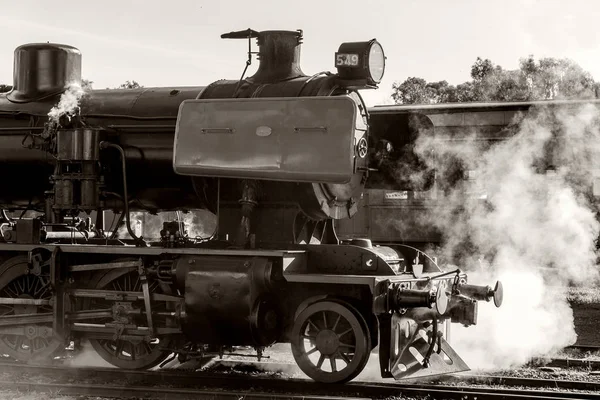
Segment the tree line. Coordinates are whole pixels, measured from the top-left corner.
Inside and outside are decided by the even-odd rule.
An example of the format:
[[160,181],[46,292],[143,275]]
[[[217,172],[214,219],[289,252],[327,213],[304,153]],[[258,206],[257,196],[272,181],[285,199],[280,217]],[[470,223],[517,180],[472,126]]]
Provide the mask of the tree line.
[[566,99],[583,99],[598,98],[600,93],[600,83],[596,83],[590,73],[586,71],[573,61],[565,58],[560,59],[549,57],[542,58],[536,61],[533,54],[519,60],[519,68],[515,70],[507,70],[487,59],[477,58],[471,67],[471,80],[454,86],[445,81],[430,82],[418,77],[410,77],[401,83],[395,82],[392,86],[392,99],[398,104],[432,104],[441,103],[485,101],[520,101]]
[[[572,60],[565,58],[544,57],[536,60],[533,55],[519,59],[519,68],[515,70],[507,70],[489,60],[478,57],[471,67],[471,80],[454,86],[445,80],[433,82],[417,77],[410,77],[400,83],[393,83],[391,96],[396,104],[427,104],[465,102],[550,100],[555,99],[588,99],[600,97],[600,82],[595,82],[592,75]],[[114,89],[131,89],[144,88],[136,80],[129,80]],[[86,89],[92,89],[93,81],[82,79],[82,86]],[[13,87],[0,83],[0,92],[7,92]]]
[[[137,81],[133,80],[131,81],[127,80],[126,82],[113,89],[135,89],[142,88],[145,86],[140,85]],[[84,79],[82,79],[82,87],[85,89],[93,89],[93,81]],[[108,89],[112,89],[110,88],[105,88]]]

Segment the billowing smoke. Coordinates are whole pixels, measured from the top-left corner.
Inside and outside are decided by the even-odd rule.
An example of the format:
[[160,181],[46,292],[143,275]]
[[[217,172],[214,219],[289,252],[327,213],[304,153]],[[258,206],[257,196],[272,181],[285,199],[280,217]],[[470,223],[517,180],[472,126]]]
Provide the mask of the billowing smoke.
[[[130,217],[131,221],[131,228],[138,237],[142,236],[146,239],[160,241],[160,232],[163,228],[163,223],[175,221],[183,222],[186,234],[191,239],[205,239],[210,237],[216,229],[216,216],[205,210],[194,210],[187,212],[161,212],[155,215],[143,212],[132,212]],[[124,224],[118,228],[118,237],[123,238],[130,238],[126,227]]]
[[492,284],[498,279],[504,283],[504,304],[497,310],[492,303],[479,303],[478,324],[467,328],[453,327],[451,342],[458,352],[472,368],[509,367],[520,365],[532,357],[551,353],[576,341],[573,314],[565,295],[568,285],[593,285],[598,282],[596,242],[600,228],[592,190],[594,172],[600,168],[600,128],[598,110],[590,104],[569,109],[539,108],[518,119],[508,139],[484,148],[475,130],[462,140],[443,141],[426,134],[419,136],[414,150],[429,167],[435,167],[438,181],[436,205],[422,222],[434,226],[443,234],[444,242],[437,255],[448,264],[453,264],[468,272],[470,284]]
[[73,114],[79,105],[80,100],[84,96],[85,92],[81,85],[76,82],[69,84],[67,88],[60,98],[58,104],[51,109],[48,114],[51,121],[58,124],[60,117],[64,115],[69,115]]

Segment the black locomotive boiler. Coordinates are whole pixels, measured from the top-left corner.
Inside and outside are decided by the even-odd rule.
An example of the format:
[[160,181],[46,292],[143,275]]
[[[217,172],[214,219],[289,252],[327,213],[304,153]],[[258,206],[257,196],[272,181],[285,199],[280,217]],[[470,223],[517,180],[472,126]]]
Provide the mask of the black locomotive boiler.
[[[377,345],[382,377],[403,378],[452,372],[469,369],[442,337],[449,323],[476,324],[477,300],[502,302],[501,284],[492,287],[467,284],[467,275],[459,270],[442,272],[428,256],[406,245],[399,250],[373,245],[367,238],[342,243],[335,233],[333,221],[353,217],[366,182],[375,173],[368,112],[358,90],[377,87],[384,73],[385,56],[377,40],[342,44],[335,56],[336,73],[304,74],[299,63],[302,31],[247,31],[226,33],[223,37],[258,41],[260,65],[254,76],[233,80],[220,80],[203,87],[174,87],[125,90],[82,90],[81,85],[81,53],[74,47],[58,44],[26,44],[15,49],[13,88],[0,96],[0,207],[2,214],[0,249],[0,353],[21,361],[35,363],[51,359],[73,342],[89,341],[102,358],[120,368],[146,369],[160,364],[174,354],[183,359],[216,356],[240,346],[254,347],[259,357],[264,348],[278,342],[288,343],[300,368],[316,382],[346,382],[358,376]],[[189,237],[180,223],[165,222],[157,241],[138,236],[129,220],[132,212],[184,211],[206,209],[219,221],[214,235],[204,238]],[[129,234],[119,237],[104,219],[109,212],[117,215]]]

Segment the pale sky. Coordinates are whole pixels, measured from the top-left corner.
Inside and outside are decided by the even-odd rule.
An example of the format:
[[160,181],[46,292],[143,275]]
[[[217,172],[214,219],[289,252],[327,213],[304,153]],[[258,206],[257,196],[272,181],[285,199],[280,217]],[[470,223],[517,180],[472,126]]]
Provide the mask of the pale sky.
[[[48,41],[73,45],[82,51],[83,77],[94,81],[94,88],[114,87],[133,79],[145,86],[204,86],[218,79],[238,79],[245,65],[247,46],[246,41],[221,39],[220,34],[236,30],[302,29],[304,33],[301,64],[303,71],[308,75],[325,70],[335,71],[334,54],[341,42],[376,39],[382,44],[387,58],[386,73],[379,90],[363,93],[369,105],[389,103],[392,83],[414,75],[430,81],[445,80],[456,85],[470,79],[470,66],[479,55],[509,69],[517,68],[519,58],[532,54],[537,58],[544,56],[571,58],[600,81],[600,0],[363,0],[306,0],[296,1],[270,0],[223,0],[219,1],[187,0],[104,0],[96,1],[76,0],[0,0],[0,83],[12,83],[14,49],[24,43]],[[254,59],[247,76],[255,71],[258,61]]]

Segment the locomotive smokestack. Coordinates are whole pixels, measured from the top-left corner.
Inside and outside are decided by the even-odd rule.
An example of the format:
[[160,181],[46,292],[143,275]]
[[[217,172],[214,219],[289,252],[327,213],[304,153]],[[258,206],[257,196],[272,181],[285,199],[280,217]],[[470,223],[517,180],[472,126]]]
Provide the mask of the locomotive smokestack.
[[301,76],[305,76],[300,67],[300,56],[301,52],[302,30],[296,31],[265,31],[259,32],[257,40],[259,48],[258,56],[260,63],[257,72],[247,80],[256,83],[272,83],[296,78]]

